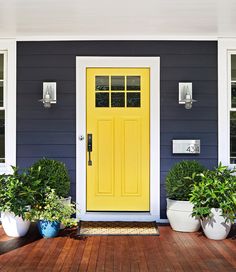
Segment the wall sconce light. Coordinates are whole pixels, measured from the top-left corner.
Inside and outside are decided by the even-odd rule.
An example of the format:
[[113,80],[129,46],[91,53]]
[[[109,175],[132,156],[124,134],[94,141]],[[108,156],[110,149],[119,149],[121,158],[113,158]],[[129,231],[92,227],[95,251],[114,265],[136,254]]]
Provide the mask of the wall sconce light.
[[192,97],[192,83],[180,82],[179,85],[179,104],[183,104],[185,105],[185,109],[191,109],[194,102],[197,102],[197,100],[194,100]]
[[56,82],[43,82],[43,99],[42,99],[38,101],[43,102],[45,108],[50,108],[51,106],[51,104],[55,104],[56,102]]

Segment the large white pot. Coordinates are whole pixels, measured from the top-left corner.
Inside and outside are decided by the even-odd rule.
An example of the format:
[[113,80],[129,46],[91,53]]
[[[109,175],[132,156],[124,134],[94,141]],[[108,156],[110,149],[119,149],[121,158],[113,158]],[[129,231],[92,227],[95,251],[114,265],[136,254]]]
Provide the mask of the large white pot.
[[228,235],[230,231],[231,227],[231,223],[230,221],[226,221],[225,223],[225,217],[224,217],[221,215],[222,213],[221,209],[211,208],[212,217],[207,219],[201,220],[201,224],[204,232],[207,238],[215,240],[221,240],[225,239]]
[[29,229],[30,225],[30,221],[26,221],[21,218],[23,217],[15,216],[14,213],[6,212],[1,212],[2,225],[5,232],[8,236],[13,237],[20,237],[25,236]]
[[200,220],[194,217],[192,217],[193,205],[188,201],[181,201],[169,199],[167,197],[167,217],[173,230],[183,232],[194,232],[199,230],[200,226]]

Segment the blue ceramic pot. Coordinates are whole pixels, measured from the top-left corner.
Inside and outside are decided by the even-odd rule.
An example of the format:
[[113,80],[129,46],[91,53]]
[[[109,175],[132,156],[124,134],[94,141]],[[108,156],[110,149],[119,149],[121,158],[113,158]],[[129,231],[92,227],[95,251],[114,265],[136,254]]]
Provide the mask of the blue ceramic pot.
[[57,236],[60,229],[60,222],[54,221],[53,221],[42,220],[38,221],[38,228],[41,235],[45,238],[52,238]]

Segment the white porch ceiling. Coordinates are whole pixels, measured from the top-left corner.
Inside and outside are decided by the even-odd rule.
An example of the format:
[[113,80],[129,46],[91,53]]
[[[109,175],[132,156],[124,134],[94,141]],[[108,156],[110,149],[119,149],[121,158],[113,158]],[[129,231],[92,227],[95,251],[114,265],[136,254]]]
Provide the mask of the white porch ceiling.
[[23,0],[0,0],[0,38],[15,38],[48,37],[52,39],[60,37],[73,37],[93,39],[147,39],[164,38],[203,37],[213,39],[217,37],[236,37],[236,0],[126,0]]

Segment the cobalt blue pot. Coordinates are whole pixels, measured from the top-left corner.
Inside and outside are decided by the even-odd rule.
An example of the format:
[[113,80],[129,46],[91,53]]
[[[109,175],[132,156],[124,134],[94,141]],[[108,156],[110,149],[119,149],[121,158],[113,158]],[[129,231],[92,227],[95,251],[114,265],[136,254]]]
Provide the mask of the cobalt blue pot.
[[40,234],[45,238],[52,238],[57,236],[60,229],[60,222],[54,221],[41,220],[37,223]]

